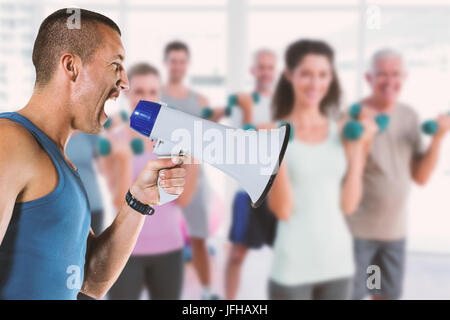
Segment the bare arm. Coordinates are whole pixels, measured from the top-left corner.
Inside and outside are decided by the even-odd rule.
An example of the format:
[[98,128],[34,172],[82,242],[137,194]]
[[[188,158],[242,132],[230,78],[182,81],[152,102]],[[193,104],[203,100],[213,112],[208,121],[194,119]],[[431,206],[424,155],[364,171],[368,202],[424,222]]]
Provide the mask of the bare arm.
[[[128,206],[124,203],[118,213],[112,224],[101,234],[97,237],[91,232],[88,238],[88,244],[86,256],[85,273],[85,277],[81,291],[87,295],[97,298],[103,297],[110,288],[117,278],[125,265],[135,245],[138,236],[142,228],[145,217]],[[131,186],[130,191],[135,198],[144,203],[151,205],[157,204],[159,200],[159,195],[156,183],[158,177],[167,183],[163,187],[165,192],[176,194],[180,194],[183,190],[185,172],[184,168],[178,167],[173,163],[171,159],[150,160],[141,172],[135,183]],[[171,168],[161,172],[159,171],[165,168]]]
[[438,132],[434,136],[428,149],[424,155],[420,157],[413,158],[411,167],[413,180],[420,185],[425,185],[428,181],[436,167],[438,162],[439,156],[440,151],[442,143],[446,134],[450,129],[450,116],[446,115],[441,115],[437,120],[439,128]]
[[[111,154],[104,156],[97,156],[96,163],[100,173],[104,176],[107,182],[110,193],[111,191],[112,201],[115,209],[118,209],[122,206],[124,198],[132,181],[132,168],[131,164],[132,160],[132,154],[128,139],[121,139],[110,133],[106,133],[105,136],[109,141],[111,146]],[[126,136],[126,131],[122,131],[123,136]]]
[[249,94],[243,94],[243,93],[237,95],[238,101],[238,106],[242,109],[243,115],[243,122],[244,124],[248,124],[253,122],[253,99],[251,95]]
[[364,148],[364,146],[359,143],[353,142],[347,142],[345,145],[347,160],[347,171],[343,183],[341,191],[341,206],[344,214],[349,215],[353,213],[357,208],[362,198],[363,186],[363,176],[366,154]]
[[226,112],[225,109],[226,108],[214,108],[213,111],[213,115],[210,120],[216,122],[217,122],[222,118],[224,117]]
[[270,209],[275,215],[278,219],[283,220],[288,220],[291,215],[293,207],[293,194],[287,170],[286,163],[282,162],[281,166],[270,191],[268,195],[268,205]]
[[225,108],[213,108],[210,106],[209,101],[205,96],[199,94],[198,97],[199,106],[202,108],[212,108],[213,114],[212,115],[208,120],[215,122],[219,121],[225,114]]
[[[1,245],[12,216],[13,211],[16,200],[21,196],[26,188],[28,183],[33,178],[33,163],[28,160],[33,158],[36,143],[33,143],[34,138],[29,134],[24,134],[24,129],[18,128],[18,125],[10,124],[5,120],[1,120],[0,129],[0,150],[2,150],[0,157],[0,245]],[[16,147],[20,144],[20,148]]]
[[132,156],[129,144],[121,143],[115,145],[116,149],[112,153],[106,160],[113,162],[114,172],[107,174],[112,174],[115,184],[113,194],[113,203],[115,208],[118,209],[122,206],[124,198],[128,190],[129,185],[132,181],[132,165],[131,167]]
[[[360,120],[364,128],[364,134],[358,141],[344,141],[344,145],[347,159],[347,171],[342,185],[341,194],[341,206],[345,215],[350,215],[357,209],[362,197],[363,191],[363,174],[371,142],[378,130],[377,126],[371,115],[366,118]],[[340,124],[340,129],[344,125],[345,118],[342,118]]]

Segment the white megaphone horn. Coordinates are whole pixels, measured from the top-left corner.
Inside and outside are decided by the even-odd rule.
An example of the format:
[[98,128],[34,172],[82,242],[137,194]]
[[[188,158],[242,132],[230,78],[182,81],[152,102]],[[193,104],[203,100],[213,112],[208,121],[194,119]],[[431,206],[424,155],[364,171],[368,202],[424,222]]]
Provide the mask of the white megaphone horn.
[[[170,157],[174,155],[184,155],[188,154],[201,162],[206,162],[222,171],[236,180],[243,189],[249,194],[253,207],[258,207],[263,201],[273,183],[286,150],[290,133],[290,127],[287,122],[277,129],[256,131],[238,129],[229,127],[196,117],[169,107],[165,103],[140,100],[130,118],[130,127],[140,133],[156,141],[153,152],[160,157]],[[158,184],[160,199],[159,204],[163,204],[179,197],[165,192]],[[205,140],[211,143],[203,148]]]

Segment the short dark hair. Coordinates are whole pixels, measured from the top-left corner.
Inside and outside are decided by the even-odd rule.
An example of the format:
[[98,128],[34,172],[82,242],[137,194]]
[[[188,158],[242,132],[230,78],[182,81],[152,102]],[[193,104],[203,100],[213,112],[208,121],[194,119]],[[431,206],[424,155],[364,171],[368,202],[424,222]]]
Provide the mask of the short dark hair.
[[[102,43],[102,36],[97,28],[99,23],[110,27],[121,35],[121,31],[115,22],[103,15],[95,12],[83,9],[71,9],[65,8],[56,11],[47,17],[40,26],[38,34],[34,43],[32,59],[36,72],[36,85],[45,85],[51,80],[61,54],[65,52],[70,52],[80,57],[83,63],[89,62],[95,51]],[[71,10],[80,10],[80,28],[69,28],[69,19],[72,14]]]
[[146,75],[153,74],[159,77],[159,73],[157,69],[153,66],[147,63],[143,62],[135,64],[134,65],[130,67],[127,76],[130,82],[133,77],[140,75]]
[[[307,40],[299,40],[289,45],[285,55],[285,66],[287,70],[292,71],[300,64],[305,56],[309,54],[313,54],[325,56],[331,64],[333,78],[327,93],[320,104],[320,109],[321,113],[327,116],[332,116],[339,107],[341,95],[341,89],[334,63],[334,52],[331,46],[324,41],[316,40]],[[282,119],[290,114],[294,106],[294,91],[291,84],[287,79],[283,71],[281,75],[276,87],[272,101],[273,118],[277,120]]]
[[188,47],[186,43],[176,40],[178,41],[173,41],[167,44],[164,50],[164,59],[166,59],[171,51],[175,51],[182,50],[186,52],[189,57],[190,53],[190,52]]

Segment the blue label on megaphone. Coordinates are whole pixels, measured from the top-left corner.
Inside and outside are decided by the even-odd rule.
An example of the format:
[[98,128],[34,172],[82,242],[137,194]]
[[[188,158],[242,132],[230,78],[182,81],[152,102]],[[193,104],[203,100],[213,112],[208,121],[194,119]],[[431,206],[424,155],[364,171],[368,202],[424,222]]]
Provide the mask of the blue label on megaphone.
[[130,124],[131,128],[144,135],[149,137],[151,133],[156,120],[160,110],[161,106],[159,103],[148,101],[141,100],[137,105],[133,113],[130,118]]

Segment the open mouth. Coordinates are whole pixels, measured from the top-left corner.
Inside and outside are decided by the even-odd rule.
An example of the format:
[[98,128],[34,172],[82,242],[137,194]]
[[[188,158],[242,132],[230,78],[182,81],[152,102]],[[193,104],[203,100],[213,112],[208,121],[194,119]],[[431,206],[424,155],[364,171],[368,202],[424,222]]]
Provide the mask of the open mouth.
[[120,95],[120,91],[118,91],[118,90],[114,88],[113,90],[112,88],[110,92],[109,92],[107,100],[111,100],[116,101],[116,100],[119,96]]
[[105,111],[105,103],[108,101],[116,101],[120,94],[120,91],[114,88],[112,89],[111,89],[99,113],[98,118],[99,123],[103,125],[108,119],[108,116]]

